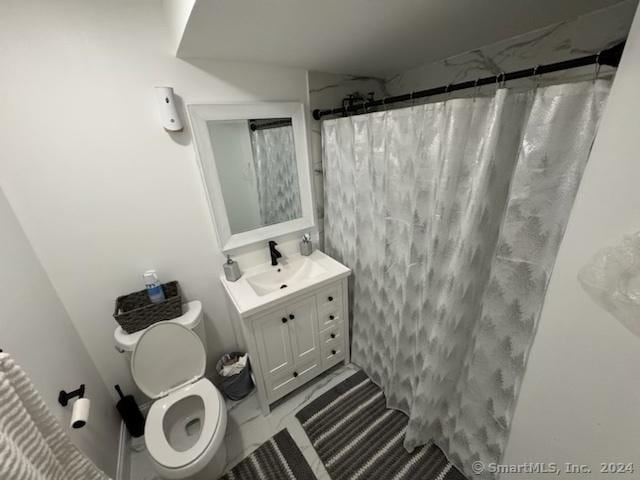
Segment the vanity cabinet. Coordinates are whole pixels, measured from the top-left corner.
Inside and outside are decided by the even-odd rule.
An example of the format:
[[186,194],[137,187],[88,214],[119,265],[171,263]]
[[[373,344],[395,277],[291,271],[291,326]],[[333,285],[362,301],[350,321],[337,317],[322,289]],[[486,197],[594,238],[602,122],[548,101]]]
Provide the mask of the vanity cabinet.
[[347,279],[343,278],[327,285],[293,295],[286,301],[267,311],[241,318],[246,343],[258,390],[258,395],[264,414],[270,411],[269,405],[296,389],[326,370],[341,362],[349,363],[349,339],[347,323]]
[[348,277],[352,274],[349,268],[319,250],[315,250],[310,256],[287,255],[276,265],[265,263],[248,268],[238,280],[230,281],[221,275],[221,281],[227,295],[228,307],[237,341],[240,348],[248,353],[257,391],[258,400],[265,415],[270,412],[270,405],[303,385],[321,373],[341,362],[349,363],[348,292]]

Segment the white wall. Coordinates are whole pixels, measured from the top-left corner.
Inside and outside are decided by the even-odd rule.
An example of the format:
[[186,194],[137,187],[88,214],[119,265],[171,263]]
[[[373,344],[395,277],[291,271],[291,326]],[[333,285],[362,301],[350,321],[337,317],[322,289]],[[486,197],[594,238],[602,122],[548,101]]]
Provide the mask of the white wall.
[[[640,432],[640,341],[611,316],[592,302],[579,285],[576,276],[580,268],[603,246],[617,244],[623,235],[640,231],[640,146],[638,123],[640,106],[640,17],[636,14],[621,64],[614,83],[558,257],[522,388],[504,463],[511,464],[530,462],[585,463],[593,466],[592,473],[579,478],[640,478],[638,443]],[[635,462],[635,474],[600,474],[600,462]],[[505,475],[501,478],[531,478],[535,475]]]
[[179,48],[182,38],[184,32],[196,2],[196,0],[162,0],[163,5],[163,9],[166,15],[166,21],[170,35],[169,39],[169,50],[172,55],[176,54]]
[[[125,358],[114,350],[112,335],[116,325],[112,316],[115,296],[142,288],[141,272],[155,267],[163,280],[179,279],[186,298],[203,300],[212,365],[217,355],[236,344],[218,277],[224,258],[218,248],[188,128],[182,133],[167,134],[159,124],[153,85],[171,85],[182,103],[208,103],[268,100],[307,101],[306,71],[295,69],[204,61],[185,62],[168,54],[168,33],[159,1],[45,0],[8,0],[0,3],[0,61],[3,69],[0,78],[0,183],[107,386],[119,382],[128,390],[133,388]],[[267,260],[267,246],[258,255]]]
[[[101,468],[110,475],[115,475],[120,422],[111,398],[94,365],[79,337],[11,209],[1,189],[0,191],[0,229],[2,233],[0,243],[0,303],[3,309],[0,318],[0,348],[9,353],[31,378],[35,386],[52,412],[69,433],[75,444],[82,450]],[[64,409],[57,401],[59,390],[75,390],[82,383],[86,384],[86,396],[91,399],[90,421],[84,428],[77,430],[68,428],[71,411],[71,405]]]

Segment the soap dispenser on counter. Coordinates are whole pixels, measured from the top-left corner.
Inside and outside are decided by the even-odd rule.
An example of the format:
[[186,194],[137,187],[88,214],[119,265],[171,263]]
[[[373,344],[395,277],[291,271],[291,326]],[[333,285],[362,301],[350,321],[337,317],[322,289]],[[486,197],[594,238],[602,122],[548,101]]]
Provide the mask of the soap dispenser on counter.
[[311,255],[313,251],[313,247],[311,239],[311,235],[309,233],[305,233],[302,238],[301,242],[300,243],[300,252],[302,256],[307,256]]
[[226,279],[231,282],[237,281],[242,275],[238,263],[232,259],[231,259],[230,255],[227,255],[227,260],[223,267]]

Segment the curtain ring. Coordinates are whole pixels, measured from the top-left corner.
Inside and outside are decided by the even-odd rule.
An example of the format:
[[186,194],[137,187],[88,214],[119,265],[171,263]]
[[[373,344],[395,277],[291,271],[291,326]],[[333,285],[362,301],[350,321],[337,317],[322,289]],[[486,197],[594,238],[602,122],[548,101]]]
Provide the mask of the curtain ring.
[[501,72],[501,79],[500,88],[504,88],[506,81],[506,74],[505,72]]
[[344,98],[342,104],[344,117],[350,117],[349,112],[348,108],[349,108],[348,104],[349,102],[348,98]]
[[532,77],[533,75],[536,84],[536,88],[538,88],[539,87],[541,82],[541,78],[538,72],[540,65],[536,65],[533,70]]
[[381,101],[382,101],[382,111],[386,111],[386,105],[387,97],[383,97]]
[[415,101],[414,92],[411,92],[410,94],[410,98],[411,106],[414,107],[415,105]]
[[451,84],[447,84],[445,88],[445,93],[444,91],[445,98],[445,102],[448,101],[449,97],[449,90],[451,86]]
[[597,80],[599,75],[601,66],[600,61],[601,51],[597,53],[595,61],[595,67],[594,78],[594,82]]
[[479,78],[477,78],[474,83],[474,90],[473,101],[474,103],[476,99],[479,95]]

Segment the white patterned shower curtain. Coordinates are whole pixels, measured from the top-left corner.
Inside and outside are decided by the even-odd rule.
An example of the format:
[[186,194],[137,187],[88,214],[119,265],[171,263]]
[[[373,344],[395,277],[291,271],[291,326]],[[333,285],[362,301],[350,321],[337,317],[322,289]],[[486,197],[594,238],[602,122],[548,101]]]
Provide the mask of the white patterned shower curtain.
[[500,462],[506,445],[516,401],[553,265],[596,131],[597,123],[609,90],[609,81],[600,80],[544,87],[523,93],[500,88],[492,98],[468,98],[325,121],[322,129],[325,182],[325,240],[327,252],[353,269],[352,358],[385,392],[390,407],[405,411],[410,419],[403,445],[409,450],[433,440],[468,478],[478,478],[471,469],[472,461]]
[[295,219],[301,217],[301,204],[297,172],[293,131],[291,126],[259,129],[251,132],[251,137],[256,175],[260,213],[262,225],[270,225]]
[[25,373],[7,353],[0,353],[0,479],[5,480],[109,480],[109,477],[96,467],[91,460],[76,448],[51,413]]

